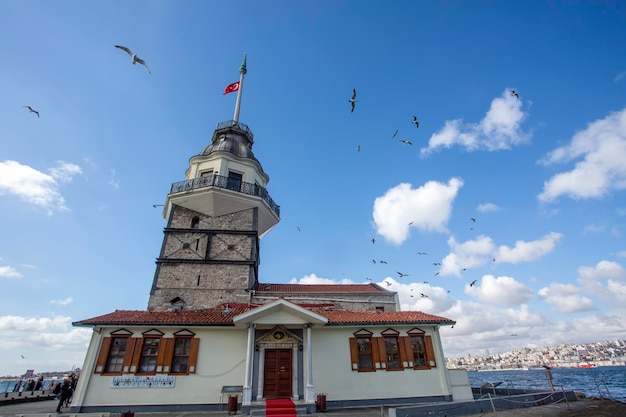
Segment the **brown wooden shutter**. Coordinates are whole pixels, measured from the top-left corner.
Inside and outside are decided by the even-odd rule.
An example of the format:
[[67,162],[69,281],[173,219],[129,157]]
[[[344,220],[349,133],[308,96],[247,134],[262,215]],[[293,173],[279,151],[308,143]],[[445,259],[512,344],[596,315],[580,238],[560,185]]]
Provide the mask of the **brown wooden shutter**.
[[350,338],[349,340],[350,348],[351,366],[351,370],[356,371],[358,371],[359,365],[359,361],[358,348],[357,339],[355,338]]
[[[122,366],[122,373],[129,372],[132,364],[138,365],[139,360],[138,356],[135,363],[134,359],[134,355],[133,355],[136,349],[138,355],[141,353],[142,347],[141,341],[144,339],[129,337],[127,343],[123,361]],[[136,367],[133,372],[137,371]],[[140,346],[135,346],[138,344]]]
[[[426,353],[426,362],[429,367],[436,367],[435,353],[434,350],[431,336],[424,336]],[[432,366],[431,364],[432,361]]]
[[108,356],[112,339],[111,337],[104,337],[101,341],[100,350],[98,354],[97,359],[95,364],[94,373],[103,373],[106,365],[106,361]]
[[197,359],[199,347],[199,339],[197,338],[192,338],[191,341],[189,357],[188,366],[189,364],[189,373],[194,373],[196,372],[197,364]]
[[[135,342],[135,347],[132,358],[130,361],[130,368],[128,368],[128,372],[133,372],[131,373],[139,372],[139,359],[143,350],[143,339],[132,338]],[[124,354],[124,362],[126,362],[126,354]],[[126,349],[128,349],[130,345],[126,344]],[[130,343],[130,338],[127,342]]]
[[409,361],[410,362],[412,367],[415,367],[416,365],[414,361],[414,354],[410,336],[402,336],[401,338],[401,342],[405,347],[405,352],[407,356],[407,361]]
[[[374,362],[380,362],[380,369],[387,369],[387,360],[386,362],[387,357],[385,345],[383,337],[373,337],[372,340],[372,348],[374,357],[377,357],[377,359],[374,359]],[[383,366],[384,363],[384,368]]]
[[163,338],[161,339],[157,358],[157,369],[161,368],[161,372],[165,373],[169,372],[172,360],[175,338]]
[[408,352],[406,348],[406,344],[405,340],[408,337],[404,336],[400,336],[399,338],[398,336],[398,344],[400,360],[400,366],[405,369],[405,362],[407,368],[410,367],[409,362],[412,361],[411,357]]

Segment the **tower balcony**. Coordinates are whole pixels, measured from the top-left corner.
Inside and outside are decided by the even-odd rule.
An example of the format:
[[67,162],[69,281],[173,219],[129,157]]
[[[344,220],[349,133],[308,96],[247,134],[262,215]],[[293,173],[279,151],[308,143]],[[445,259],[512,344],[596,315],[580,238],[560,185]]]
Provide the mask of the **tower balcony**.
[[258,230],[261,238],[274,227],[280,220],[280,207],[273,200],[265,188],[258,185],[249,183],[236,179],[214,174],[203,177],[172,183],[170,192],[167,197],[163,215],[168,219],[173,205],[181,206],[191,210],[211,216],[220,216],[252,208],[258,208]]
[[200,189],[211,187],[229,190],[248,195],[259,197],[264,200],[277,217],[280,217],[280,206],[275,203],[265,188],[258,185],[245,182],[224,176],[212,174],[213,175],[176,182],[172,184],[169,195]]

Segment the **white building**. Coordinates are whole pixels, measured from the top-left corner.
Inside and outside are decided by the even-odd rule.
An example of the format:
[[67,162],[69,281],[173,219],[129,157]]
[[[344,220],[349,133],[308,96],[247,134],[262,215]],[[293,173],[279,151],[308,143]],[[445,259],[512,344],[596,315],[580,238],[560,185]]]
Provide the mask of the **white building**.
[[450,319],[414,311],[399,312],[397,294],[374,284],[336,285],[262,284],[258,279],[260,239],[280,221],[280,208],[265,189],[270,179],[252,153],[253,135],[249,128],[237,120],[246,65],[243,61],[234,120],[218,124],[210,144],[192,159],[184,181],[173,183],[162,214],[168,220],[146,311],[117,310],[102,316],[79,321],[73,325],[93,327],[93,334],[71,408],[72,413],[135,411],[222,411],[228,395],[237,394],[244,409],[262,405],[267,398],[289,398],[309,412],[314,410],[318,394],[324,393],[327,407],[401,404],[472,399],[470,389],[459,390],[446,369],[438,327],[455,323]]

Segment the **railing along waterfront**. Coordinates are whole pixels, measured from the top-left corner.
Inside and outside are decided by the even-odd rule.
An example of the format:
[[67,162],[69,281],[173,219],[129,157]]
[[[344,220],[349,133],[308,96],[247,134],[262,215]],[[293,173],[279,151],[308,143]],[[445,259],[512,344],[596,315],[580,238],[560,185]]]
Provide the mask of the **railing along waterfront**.
[[215,187],[240,192],[245,194],[262,198],[269,206],[276,215],[280,218],[280,206],[275,203],[269,194],[266,189],[256,184],[247,183],[240,180],[219,175],[214,174],[207,176],[173,183],[171,187],[170,194],[172,194],[204,188],[211,187]]

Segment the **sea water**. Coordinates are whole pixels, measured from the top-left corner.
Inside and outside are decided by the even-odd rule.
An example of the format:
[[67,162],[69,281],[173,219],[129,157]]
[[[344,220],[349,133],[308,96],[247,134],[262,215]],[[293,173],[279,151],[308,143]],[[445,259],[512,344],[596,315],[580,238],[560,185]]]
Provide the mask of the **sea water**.
[[[611,398],[622,402],[626,401],[626,366],[600,366],[593,368],[552,368],[550,372],[555,390],[561,390],[561,386],[565,390],[580,392],[587,397],[598,397]],[[544,369],[530,370],[503,370],[468,372],[471,387],[480,387],[486,383],[501,383],[497,388],[536,389],[551,389]]]

